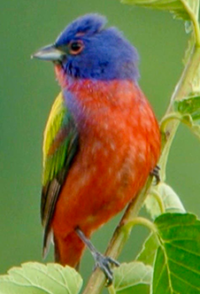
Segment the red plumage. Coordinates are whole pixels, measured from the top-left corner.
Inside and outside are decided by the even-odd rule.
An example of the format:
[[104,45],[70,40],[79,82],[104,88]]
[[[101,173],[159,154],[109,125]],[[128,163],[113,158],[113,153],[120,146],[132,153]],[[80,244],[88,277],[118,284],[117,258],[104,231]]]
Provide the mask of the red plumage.
[[[80,112],[74,111],[73,115],[77,124],[77,128],[79,132],[79,150],[71,166],[59,196],[56,206],[52,224],[56,246],[57,256],[57,260],[63,264],[68,264],[74,267],[78,264],[85,246],[73,230],[78,226],[88,238],[94,230],[95,230],[124,208],[137,194],[144,185],[149,174],[156,165],[160,152],[160,136],[158,124],[152,111],[151,107],[138,86],[131,81],[100,81],[96,82],[89,80],[83,81],[76,81],[70,85],[64,85],[73,96],[73,104],[79,108]],[[61,71],[56,70],[60,81],[63,87]]]
[[[137,67],[138,57],[136,50],[115,27],[105,28],[105,18],[96,14],[89,14],[79,18],[71,23],[59,36],[54,43],[39,50],[34,56],[40,59],[53,61],[57,78],[61,86],[62,92],[55,101],[48,121],[44,137],[43,184],[41,204],[41,216],[44,229],[44,253],[47,252],[50,237],[52,231],[55,242],[55,253],[56,261],[76,267],[80,260],[85,245],[82,240],[89,244],[82,234],[88,237],[99,227],[124,208],[136,196],[145,183],[150,173],[156,166],[160,153],[161,141],[158,124],[150,105],[141,91],[137,83],[139,75]],[[101,257],[103,261],[97,265],[102,268],[110,282],[112,281],[112,273],[109,269],[110,259],[106,260]]]

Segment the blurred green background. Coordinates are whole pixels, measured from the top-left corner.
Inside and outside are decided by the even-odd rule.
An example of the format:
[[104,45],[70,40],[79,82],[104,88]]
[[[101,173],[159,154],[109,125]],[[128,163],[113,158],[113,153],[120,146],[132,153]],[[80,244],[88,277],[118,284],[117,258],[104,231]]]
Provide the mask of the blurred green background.
[[[139,66],[141,75],[140,84],[143,90],[151,102],[159,119],[161,118],[165,111],[169,102],[170,96],[183,69],[182,61],[187,43],[188,36],[185,34],[183,22],[173,19],[171,14],[128,6],[120,4],[118,0],[70,0],[36,0],[32,1],[22,0],[15,1],[14,0],[0,1],[0,17],[1,21],[0,32],[1,37],[0,56],[0,152],[0,274],[4,273],[12,266],[28,261],[41,261],[42,228],[40,224],[39,207],[40,203],[41,156],[42,135],[50,107],[59,89],[54,77],[53,67],[51,64],[30,59],[30,55],[42,46],[53,42],[62,29],[72,20],[78,16],[88,12],[98,12],[107,16],[110,25],[116,25],[135,46],[138,50],[140,55],[140,62]],[[168,167],[167,181],[180,196],[187,210],[198,214],[200,205],[199,188],[200,159],[199,154],[199,143],[186,128],[180,127],[171,151]],[[139,248],[141,240],[145,233],[139,229],[135,229],[119,260],[123,261],[134,257]],[[104,250],[117,222],[116,218],[93,235],[93,241],[102,252]],[[81,268],[81,272],[88,276],[93,266],[93,260],[86,251]],[[48,261],[53,259],[51,251]]]

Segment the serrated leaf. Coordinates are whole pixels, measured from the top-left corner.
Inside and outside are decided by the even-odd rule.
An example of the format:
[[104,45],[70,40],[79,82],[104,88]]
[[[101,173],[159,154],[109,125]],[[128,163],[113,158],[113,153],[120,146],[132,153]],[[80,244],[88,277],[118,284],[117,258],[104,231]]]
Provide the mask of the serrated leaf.
[[154,221],[157,228],[158,235],[160,239],[161,245],[158,249],[154,267],[152,294],[174,294],[179,293],[196,294],[200,293],[200,221],[196,219],[196,216],[191,214],[175,214],[167,213],[160,216]]
[[46,265],[35,262],[29,262],[21,265],[21,267],[16,267],[12,268],[8,271],[8,275],[0,276],[0,294],[50,294],[78,294],[80,289],[82,285],[82,279],[80,275],[72,268],[68,266],[64,267],[58,264],[50,263]]
[[[174,101],[173,108],[174,106],[174,111],[179,113],[180,114],[182,118],[182,122],[186,124],[199,139],[200,139],[200,96],[195,96],[193,97],[189,97],[178,101]],[[199,80],[198,83],[200,83]]]
[[[159,196],[162,202],[165,209],[165,212],[183,212],[184,214],[185,210],[184,207],[178,196],[175,192],[170,186],[163,182],[160,182],[157,186],[153,187],[152,192],[152,194],[155,193]],[[159,205],[154,196],[150,194],[145,201],[145,205],[147,210],[153,219],[161,214],[161,210]]]
[[[140,291],[141,294],[146,293],[147,289],[149,289],[152,279],[153,270],[151,266],[146,265],[142,262],[134,261],[135,262],[121,264],[120,267],[114,269],[114,284],[113,284],[115,291],[115,293],[126,294],[124,293],[138,293],[138,287],[136,286],[143,285],[147,285],[149,287],[148,288],[142,288],[145,290],[142,292]],[[136,291],[137,288],[137,292]]]
[[121,0],[122,3],[130,4],[154,9],[164,10],[172,12],[176,18],[180,18],[186,20],[191,20],[191,17],[194,18],[198,19],[198,17],[199,1],[189,0]]
[[156,234],[150,234],[147,238],[143,244],[142,249],[139,253],[136,258],[136,260],[140,261],[147,265],[151,265],[151,267],[154,263],[156,253],[159,246],[158,238],[154,235]]

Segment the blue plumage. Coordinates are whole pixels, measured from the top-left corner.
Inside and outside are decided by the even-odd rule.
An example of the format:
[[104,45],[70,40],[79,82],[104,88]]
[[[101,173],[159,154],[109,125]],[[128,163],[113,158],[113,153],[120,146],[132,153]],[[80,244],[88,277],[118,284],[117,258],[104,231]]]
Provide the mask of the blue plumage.
[[[139,75],[137,67],[138,56],[136,50],[115,27],[105,28],[106,20],[104,17],[97,14],[88,14],[77,19],[73,22],[60,34],[55,43],[56,48],[66,52],[66,59],[62,61],[62,67],[67,75],[77,78],[90,79],[105,80],[124,79],[137,81]],[[76,55],[70,54],[69,45],[76,41],[81,41],[83,45],[83,49],[82,52]]]
[[92,35],[101,31],[107,22],[106,18],[105,17],[98,14],[87,14],[85,15],[80,17],[76,19],[67,26],[59,36],[56,41],[56,44],[60,44],[67,43],[77,35],[75,34],[83,33],[87,33],[87,36]]
[[119,265],[116,261],[104,256],[97,251],[88,239],[95,230],[124,208],[138,195],[138,191],[144,186],[150,172],[154,169],[160,153],[160,136],[159,127],[151,108],[137,84],[138,74],[137,64],[138,58],[136,50],[116,28],[105,28],[106,19],[96,14],[88,14],[72,22],[59,36],[53,45],[46,46],[38,51],[33,56],[42,60],[48,60],[54,63],[56,76],[61,88],[61,93],[53,104],[44,135],[43,156],[43,185],[41,203],[41,215],[44,228],[44,235],[43,252],[46,254],[53,233],[55,248],[55,261],[67,265],[77,268],[86,244],[95,258],[96,265],[102,269],[110,284],[112,280],[112,272],[109,264]]

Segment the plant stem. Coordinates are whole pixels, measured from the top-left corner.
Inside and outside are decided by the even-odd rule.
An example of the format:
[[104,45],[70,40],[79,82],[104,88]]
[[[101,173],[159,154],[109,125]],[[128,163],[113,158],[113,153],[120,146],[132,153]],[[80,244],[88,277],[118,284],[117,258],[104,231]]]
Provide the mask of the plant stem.
[[[127,228],[127,230],[123,229],[124,224],[128,223],[131,220],[138,215],[138,213],[147,195],[147,193],[151,185],[152,181],[152,177],[149,177],[147,181],[145,186],[138,196],[138,197],[133,200],[129,205],[126,210],[118,226],[115,231],[107,249],[105,255],[107,255],[113,258],[117,258],[122,250],[129,236],[131,231],[131,227]],[[84,294],[99,294],[103,288],[105,284],[105,276],[102,271],[98,268],[92,273],[92,274],[86,287],[83,293]]]
[[[147,195],[152,182],[152,177],[149,177],[147,181],[145,186],[138,196],[129,205],[117,228],[116,229],[107,249],[106,254],[113,258],[117,258],[118,257],[128,238],[131,231],[130,227],[125,230],[123,229],[123,225],[136,217]],[[190,58],[183,72],[179,82],[172,96],[169,107],[166,113],[168,116],[173,110],[173,104],[174,100],[179,100],[183,98],[188,96],[192,90],[192,83],[199,66],[200,58],[200,47],[195,46],[192,51]],[[161,177],[164,181],[167,161],[168,156],[170,148],[180,122],[176,120],[170,120],[167,125],[165,131],[162,135],[162,152],[159,165],[161,168]],[[105,278],[103,273],[98,269],[96,269],[91,276],[85,289],[83,294],[100,294],[105,284]]]
[[163,213],[165,213],[165,207],[162,199],[158,193],[157,193],[153,188],[151,192],[150,190],[150,195],[147,197],[151,196],[155,198],[154,199],[158,202],[157,203],[159,206],[161,215]]
[[109,294],[116,294],[116,292],[113,285],[111,285],[108,289]]
[[[187,63],[185,68],[177,85],[171,99],[170,104],[164,116],[165,117],[170,117],[170,116],[173,112],[173,104],[175,100],[180,100],[188,96],[193,90],[193,83],[195,76],[197,73],[199,69],[200,65],[200,47],[194,46],[193,50],[192,50],[190,58]],[[168,120],[168,124],[166,125],[165,126],[165,130],[163,134],[162,132],[162,152],[159,163],[161,170],[160,176],[162,181],[165,181],[166,174],[166,168],[168,157],[169,151],[175,135],[178,127],[180,123],[180,121],[176,119],[172,120]]]
[[142,217],[137,217],[133,218],[134,219],[128,221],[128,223],[124,224],[123,229],[125,230],[130,229],[134,226],[136,225],[140,225],[144,226],[150,230],[152,232],[156,234],[157,232],[156,227],[153,222],[152,222],[146,218]]
[[[195,34],[196,42],[197,46],[200,46],[200,32],[198,19],[199,7],[199,1],[196,1],[195,3],[195,7],[196,5],[195,9],[192,10],[189,4],[185,1],[181,1],[182,3],[182,4],[189,15],[191,20],[193,24],[193,29]],[[196,14],[195,12],[196,9]]]
[[182,118],[182,117],[179,113],[173,112],[170,113],[165,115],[160,122],[160,130],[163,134],[164,133],[166,132],[166,128],[168,124],[171,120],[179,120],[179,122]]

